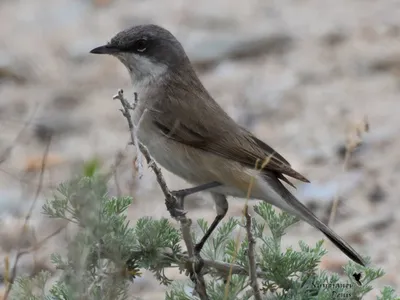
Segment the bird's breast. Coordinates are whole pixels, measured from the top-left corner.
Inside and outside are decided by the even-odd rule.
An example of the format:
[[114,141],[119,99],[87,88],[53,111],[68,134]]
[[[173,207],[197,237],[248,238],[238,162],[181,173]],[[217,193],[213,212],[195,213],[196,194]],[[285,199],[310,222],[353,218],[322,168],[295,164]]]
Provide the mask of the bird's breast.
[[142,87],[140,89],[142,96],[138,93],[139,100],[136,108],[133,114],[133,120],[135,125],[138,139],[148,150],[154,160],[165,169],[191,183],[197,185],[215,181],[219,182],[229,187],[236,187],[237,192],[233,193],[227,193],[235,196],[244,195],[242,191],[247,191],[252,176],[240,163],[229,160],[205,150],[200,149],[175,141],[161,131],[154,123],[154,114],[151,113],[152,101],[157,101],[156,97],[150,97],[151,91]]

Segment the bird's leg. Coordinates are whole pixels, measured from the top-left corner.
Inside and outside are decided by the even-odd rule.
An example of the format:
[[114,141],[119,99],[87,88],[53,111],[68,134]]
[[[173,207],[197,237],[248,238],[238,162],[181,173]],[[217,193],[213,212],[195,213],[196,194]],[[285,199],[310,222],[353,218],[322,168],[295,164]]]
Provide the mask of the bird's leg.
[[171,194],[177,198],[179,202],[180,207],[183,211],[184,207],[184,200],[186,196],[210,189],[222,185],[218,182],[213,181],[215,182],[211,182],[197,186],[190,188],[175,191],[171,191]]
[[194,248],[195,254],[199,254],[201,251],[205,243],[219,223],[225,216],[228,210],[228,203],[226,197],[224,196],[226,195],[213,193],[212,195],[215,203],[216,205],[216,209],[217,215],[203,237],[198,244],[196,244]]

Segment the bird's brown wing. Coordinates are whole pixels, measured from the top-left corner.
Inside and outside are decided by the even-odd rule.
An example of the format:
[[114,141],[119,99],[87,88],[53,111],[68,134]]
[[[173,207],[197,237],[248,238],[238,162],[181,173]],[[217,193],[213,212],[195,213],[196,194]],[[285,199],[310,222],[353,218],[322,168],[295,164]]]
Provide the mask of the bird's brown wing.
[[164,111],[162,118],[154,116],[153,121],[156,127],[167,137],[185,145],[213,153],[222,157],[238,162],[251,168],[255,168],[260,169],[264,162],[263,170],[275,173],[278,178],[293,186],[283,175],[286,175],[304,182],[310,182],[304,176],[292,169],[288,161],[284,158],[272,148],[257,138],[252,134],[246,130],[240,127],[231,118],[223,118],[222,122],[215,124],[210,120],[210,122],[196,122],[192,119],[187,119],[184,114],[179,114],[183,118],[175,119],[173,113]]

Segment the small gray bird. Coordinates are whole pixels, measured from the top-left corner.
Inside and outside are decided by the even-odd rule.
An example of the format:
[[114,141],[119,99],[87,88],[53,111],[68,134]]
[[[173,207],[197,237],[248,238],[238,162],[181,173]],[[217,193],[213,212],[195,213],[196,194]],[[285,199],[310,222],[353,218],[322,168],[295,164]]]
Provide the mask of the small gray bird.
[[[365,265],[363,259],[350,245],[323,223],[305,206],[292,195],[283,184],[284,182],[293,186],[285,175],[304,182],[309,182],[305,177],[292,169],[288,161],[273,149],[236,123],[217,103],[210,95],[198,78],[181,44],[167,29],[154,25],[141,25],[119,32],[108,44],[92,49],[91,53],[112,55],[119,59],[129,71],[134,89],[138,95],[138,103],[133,115],[133,120],[138,127],[138,139],[145,146],[156,161],[165,168],[196,186],[206,186],[211,183],[217,183],[208,189],[215,201],[217,216],[200,243],[196,245],[195,250],[200,251],[205,241],[225,215],[228,209],[227,196],[245,198],[250,184],[254,177],[251,198],[264,200],[301,219],[323,232],[337,247],[358,264]],[[268,163],[262,170],[256,169],[257,162],[261,163],[267,159]]]

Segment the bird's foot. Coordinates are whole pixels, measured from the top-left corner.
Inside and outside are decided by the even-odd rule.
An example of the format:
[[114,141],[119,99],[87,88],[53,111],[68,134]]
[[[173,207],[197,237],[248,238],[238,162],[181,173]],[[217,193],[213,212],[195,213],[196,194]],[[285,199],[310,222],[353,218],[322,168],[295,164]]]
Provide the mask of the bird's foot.
[[194,247],[194,252],[195,256],[199,255],[204,245],[204,243],[200,242],[201,243],[197,243]]

